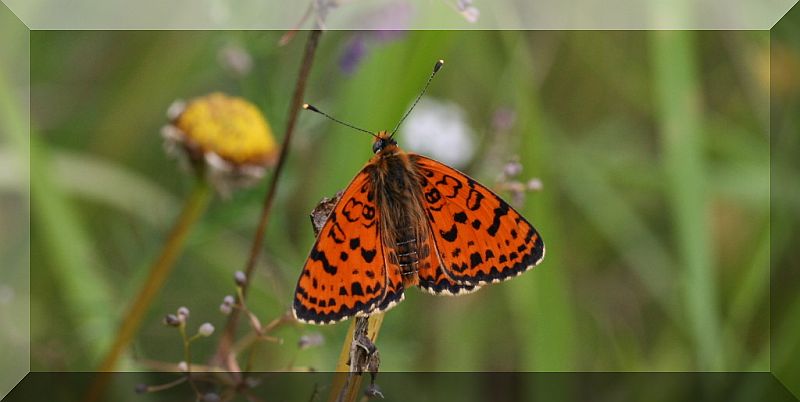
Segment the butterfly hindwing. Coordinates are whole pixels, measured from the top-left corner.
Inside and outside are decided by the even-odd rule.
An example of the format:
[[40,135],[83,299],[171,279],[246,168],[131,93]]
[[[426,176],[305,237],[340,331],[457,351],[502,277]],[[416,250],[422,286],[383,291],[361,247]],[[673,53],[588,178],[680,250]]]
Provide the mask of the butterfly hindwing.
[[382,301],[375,307],[374,312],[383,312],[388,310],[393,307],[404,299],[404,291],[405,289],[401,272],[401,269],[394,256],[394,250],[388,249],[386,240],[382,242],[384,262],[387,278],[387,283],[385,295]]
[[[422,188],[422,196],[433,238],[433,242],[443,265],[443,274],[460,286],[477,286],[502,281],[520,274],[538,264],[543,258],[545,251],[544,244],[538,232],[516,211],[490,190],[460,172],[434,160],[415,154],[410,154],[411,161],[415,164],[419,173],[418,179]],[[440,282],[446,287],[448,282]]]
[[375,203],[375,191],[368,173],[361,171],[343,193],[320,232],[305,264],[298,282],[293,303],[293,313],[299,321],[320,324],[333,323],[356,315],[364,316],[380,305],[386,296],[387,280],[384,257],[380,236],[380,215]]

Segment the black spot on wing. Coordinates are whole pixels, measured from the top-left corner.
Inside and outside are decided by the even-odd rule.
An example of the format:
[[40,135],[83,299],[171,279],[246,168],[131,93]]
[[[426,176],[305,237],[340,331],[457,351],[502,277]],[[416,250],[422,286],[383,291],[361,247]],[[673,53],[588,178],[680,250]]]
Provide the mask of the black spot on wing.
[[459,223],[465,223],[467,220],[467,214],[462,211],[457,213],[456,212],[453,217],[456,222]]
[[350,240],[349,245],[350,249],[353,250],[357,249],[360,245],[360,239],[357,237]]
[[368,250],[364,248],[361,249],[361,254],[365,262],[370,263],[373,261],[376,255],[377,251],[376,249],[370,250]]
[[342,215],[350,222],[354,222],[358,221],[361,214],[361,210],[363,209],[364,205],[363,203],[352,198],[350,198],[346,203],[342,209]]
[[483,259],[480,253],[476,252],[475,252],[470,255],[470,265],[473,269],[477,267],[481,264],[483,263]]
[[364,295],[363,290],[360,283],[358,282],[353,282],[351,285],[351,294],[354,296],[362,296]]
[[441,195],[439,191],[435,188],[431,188],[431,189],[427,191],[424,195],[427,202],[431,204],[434,204],[441,200]]
[[474,211],[479,209],[482,201],[485,198],[482,194],[471,188],[467,200],[467,206],[470,210]]
[[338,222],[333,222],[328,233],[328,237],[332,238],[336,244],[340,244],[344,243],[346,238],[344,233],[341,227]]
[[459,190],[463,187],[459,181],[453,177],[446,174],[435,184],[441,188],[447,188],[451,194],[445,194],[445,197],[450,198],[455,198],[458,194]]
[[492,236],[495,236],[498,230],[500,225],[500,221],[503,216],[507,215],[509,211],[509,207],[506,203],[499,199],[500,205],[492,211],[494,214],[493,221],[490,227],[487,228],[487,232]]
[[312,252],[309,258],[314,261],[321,263],[325,272],[331,275],[335,275],[339,269],[337,267],[329,262],[326,256],[324,251],[315,248]]
[[458,231],[455,224],[453,224],[451,228],[451,229],[446,232],[442,230],[438,230],[443,239],[449,242],[454,242],[458,236]]
[[365,219],[369,221],[375,218],[375,208],[371,206],[367,205],[365,206],[364,206],[362,210],[362,214],[364,218]]
[[452,270],[459,273],[463,273],[468,267],[466,263],[456,264],[458,263],[452,263],[450,267],[451,269]]

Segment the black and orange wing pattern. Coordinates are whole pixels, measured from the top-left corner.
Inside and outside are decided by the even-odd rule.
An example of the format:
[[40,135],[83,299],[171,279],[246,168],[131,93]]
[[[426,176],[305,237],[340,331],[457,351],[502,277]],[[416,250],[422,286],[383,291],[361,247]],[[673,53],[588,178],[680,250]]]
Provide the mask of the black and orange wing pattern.
[[518,275],[537,265],[544,258],[545,248],[542,238],[529,222],[498,196],[466,175],[437,161],[415,154],[408,154],[420,174],[418,179],[422,188],[423,202],[433,237],[435,247],[442,264],[441,272],[435,274],[446,276],[450,281],[443,281],[439,278],[440,287],[451,293],[446,287],[455,285],[457,290],[492,283],[499,282]]
[[377,307],[388,308],[383,302],[387,293],[387,275],[380,233],[380,214],[375,204],[375,192],[369,174],[362,170],[349,185],[329,216],[318,236],[299,278],[293,304],[293,314],[299,321],[317,324],[327,324],[337,322],[353,316],[367,316]]

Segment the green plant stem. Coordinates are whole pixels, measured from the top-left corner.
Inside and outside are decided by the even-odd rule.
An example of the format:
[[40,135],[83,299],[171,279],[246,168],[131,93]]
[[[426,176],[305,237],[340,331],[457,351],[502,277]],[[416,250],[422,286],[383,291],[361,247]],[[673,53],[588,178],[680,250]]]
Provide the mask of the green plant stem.
[[186,377],[198,400],[200,400],[201,394],[192,380],[192,376],[191,367],[192,363],[191,354],[191,343],[200,336],[196,334],[190,338],[186,335],[186,323],[185,318],[179,328],[180,333],[183,343],[184,357],[184,361],[186,364]]
[[154,299],[162,288],[172,269],[176,260],[183,248],[186,239],[192,227],[207,208],[212,192],[207,182],[203,179],[198,179],[197,184],[187,199],[183,209],[168,238],[160,254],[151,267],[148,276],[128,310],[111,349],[106,356],[99,369],[100,372],[112,371],[120,357],[135,335],[139,328]]
[[[354,336],[358,320],[366,319],[364,318],[356,318],[352,320],[343,344],[341,353],[335,369],[336,373],[333,380],[328,400],[330,402],[352,402],[356,400],[363,376],[359,375],[353,375],[349,364],[352,344],[355,340]],[[367,337],[374,343],[377,337],[384,318],[384,314],[377,314],[367,318]]]
[[[518,338],[532,340],[521,344],[518,353],[522,370],[546,371],[570,371],[577,367],[577,357],[580,346],[578,342],[576,309],[571,293],[569,265],[565,263],[569,251],[565,246],[568,236],[555,218],[544,212],[557,210],[558,200],[551,189],[558,188],[558,174],[547,160],[558,153],[556,144],[548,134],[549,129],[537,90],[525,91],[513,90],[517,95],[516,104],[519,109],[517,126],[519,130],[524,130],[520,139],[521,161],[527,171],[533,172],[546,184],[543,191],[527,198],[522,209],[540,232],[545,243],[546,253],[542,264],[524,277],[508,282],[509,305],[513,319],[509,323]],[[537,89],[532,72],[537,70],[537,59],[523,40],[513,35],[506,40],[509,54],[514,55],[509,76],[515,77],[513,86]],[[556,392],[544,387],[530,386],[531,398],[541,399],[545,395],[553,399],[547,392]]]
[[[278,160],[265,197],[257,228],[253,240],[249,256],[244,271],[246,278],[241,287],[243,297],[246,297],[256,263],[263,247],[265,233],[281,173],[286,161],[298,114],[302,107],[305,89],[321,34],[321,30],[314,30],[309,33],[292,101],[289,107],[287,125]],[[212,360],[212,364],[219,364],[230,369],[228,364],[230,351],[233,344],[240,311],[235,308],[229,316],[215,355]]]
[[655,31],[651,36],[656,102],[658,112],[664,170],[674,227],[675,243],[678,249],[679,265],[682,271],[681,281],[685,296],[689,330],[693,340],[699,370],[720,370],[724,367],[717,301],[717,291],[714,280],[705,189],[706,185],[701,124],[700,94],[694,54],[694,37],[690,31]]

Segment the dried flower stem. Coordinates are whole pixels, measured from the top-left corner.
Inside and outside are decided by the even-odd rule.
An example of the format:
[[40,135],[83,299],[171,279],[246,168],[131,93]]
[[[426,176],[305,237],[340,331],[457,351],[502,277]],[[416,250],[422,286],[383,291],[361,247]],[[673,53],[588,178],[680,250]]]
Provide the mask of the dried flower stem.
[[204,179],[198,179],[194,189],[187,199],[183,209],[168,238],[159,256],[150,268],[148,277],[126,313],[112,348],[101,365],[99,371],[112,371],[119,357],[130,342],[138,329],[153,300],[163,286],[171,271],[177,258],[181,251],[191,228],[206,209],[212,193],[208,184]]
[[179,327],[180,334],[182,339],[183,345],[184,362],[186,363],[186,371],[185,375],[190,385],[196,396],[196,400],[200,400],[202,395],[199,391],[197,387],[192,378],[191,361],[191,342],[195,340],[199,336],[196,335],[191,338],[187,337],[186,330],[186,320],[184,320]]
[[328,400],[330,402],[352,402],[356,400],[358,395],[362,379],[361,373],[356,373],[356,364],[351,362],[352,352],[357,339],[357,327],[363,326],[365,320],[366,322],[366,336],[370,341],[374,343],[378,335],[384,317],[383,313],[364,318],[359,317],[352,320],[341,351]]
[[[297,119],[298,114],[302,107],[304,93],[321,33],[321,30],[314,30],[309,33],[292,101],[289,108],[287,125],[276,167],[269,184],[247,263],[245,268],[246,280],[242,287],[242,296],[246,297],[254,268],[263,246],[264,236],[268,221],[270,211],[272,206],[283,167],[285,163]],[[221,364],[226,364],[234,339],[239,316],[239,310],[233,310],[229,317],[219,343],[217,351],[213,360]]]
[[[159,256],[150,268],[148,277],[124,316],[124,320],[118,332],[111,348],[98,369],[101,373],[113,371],[120,357],[136,334],[147,311],[168,277],[176,260],[182,249],[191,228],[205,210],[211,198],[212,191],[206,180],[198,178],[194,188],[185,203],[183,209],[167,239]],[[100,375],[91,389],[87,400],[92,401],[102,396],[108,381],[108,376]]]

